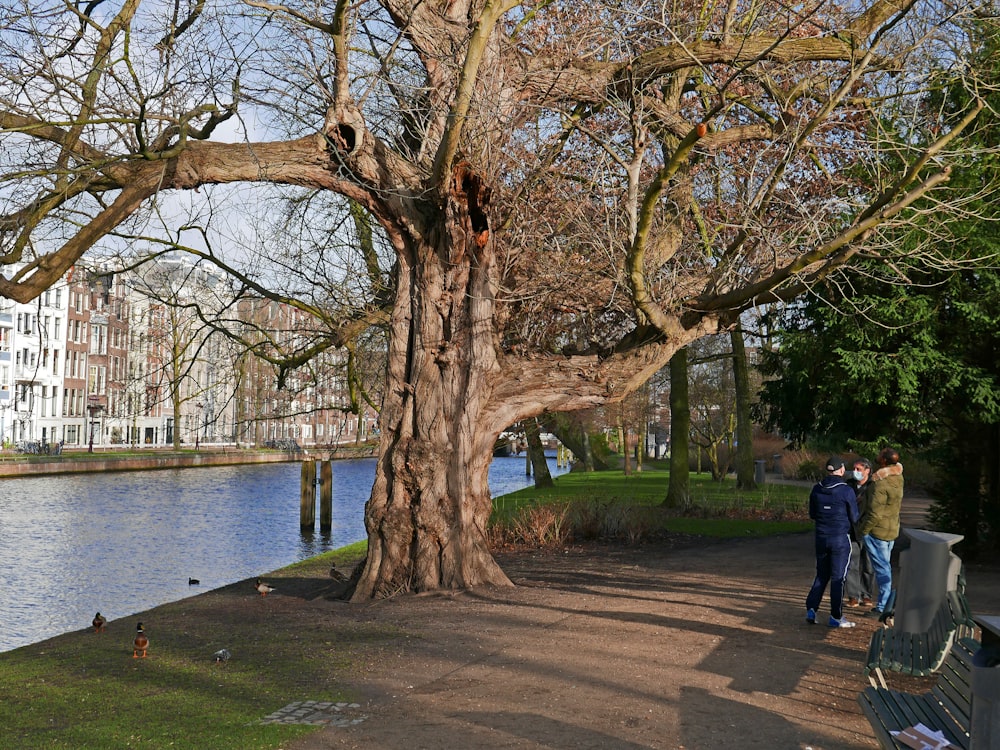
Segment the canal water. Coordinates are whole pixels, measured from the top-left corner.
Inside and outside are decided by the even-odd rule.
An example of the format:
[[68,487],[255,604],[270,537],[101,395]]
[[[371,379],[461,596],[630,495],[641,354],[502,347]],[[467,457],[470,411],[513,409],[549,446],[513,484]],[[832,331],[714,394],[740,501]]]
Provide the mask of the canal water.
[[[0,590],[3,596],[0,653],[89,625],[96,611],[113,620],[264,573],[365,538],[363,511],[374,478],[375,458],[333,462],[333,527],[330,533],[301,534],[299,527],[300,464],[296,463],[0,479]],[[494,458],[488,481],[494,497],[531,485],[523,457]],[[563,473],[551,457],[548,462],[553,476]]]

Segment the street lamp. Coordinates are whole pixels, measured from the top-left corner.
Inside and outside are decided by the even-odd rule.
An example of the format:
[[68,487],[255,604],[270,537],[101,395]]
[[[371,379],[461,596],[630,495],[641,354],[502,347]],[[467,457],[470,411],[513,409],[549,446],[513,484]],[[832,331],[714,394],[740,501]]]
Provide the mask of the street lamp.
[[97,402],[99,397],[95,395],[89,395],[87,408],[90,418],[90,431],[88,445],[88,453],[93,453],[94,434],[96,423],[95,417],[103,407]]
[[199,448],[202,424],[202,419],[204,404],[200,401],[195,403],[195,405],[198,410],[198,419],[196,429],[196,438],[195,447],[197,451]]

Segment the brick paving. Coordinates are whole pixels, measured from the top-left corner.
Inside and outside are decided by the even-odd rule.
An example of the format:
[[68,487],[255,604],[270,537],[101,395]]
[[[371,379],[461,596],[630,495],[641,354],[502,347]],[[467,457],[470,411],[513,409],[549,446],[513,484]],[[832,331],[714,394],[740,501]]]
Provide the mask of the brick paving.
[[366,720],[368,716],[360,712],[361,704],[342,702],[322,702],[309,700],[293,702],[261,719],[261,724],[301,724],[323,726],[346,727],[358,724]]

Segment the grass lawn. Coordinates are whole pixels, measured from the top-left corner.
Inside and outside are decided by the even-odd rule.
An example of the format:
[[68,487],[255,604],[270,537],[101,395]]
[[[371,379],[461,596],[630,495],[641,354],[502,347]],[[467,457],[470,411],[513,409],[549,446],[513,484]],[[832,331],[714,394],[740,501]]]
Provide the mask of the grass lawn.
[[646,509],[644,524],[654,523],[663,530],[717,537],[758,536],[812,530],[812,523],[806,516],[809,488],[796,485],[766,483],[751,491],[736,489],[734,478],[728,477],[722,482],[716,482],[707,474],[692,474],[690,480],[690,500],[682,509],[666,509],[661,506],[667,491],[669,473],[661,468],[626,475],[621,471],[564,474],[554,479],[554,487],[537,489],[532,487],[494,499],[494,522],[507,523],[527,509],[562,504],[600,506],[603,513],[613,508],[630,510]]
[[[350,701],[355,697],[343,691],[344,678],[364,668],[353,659],[352,645],[396,637],[396,629],[391,625],[360,628],[344,623],[317,620],[306,597],[260,598],[250,585],[236,584],[108,623],[104,634],[88,628],[0,654],[0,748],[135,749],[247,750],[276,748],[313,728],[308,726],[261,724],[260,719],[296,700]],[[322,586],[328,581],[331,562],[339,560],[343,569],[364,554],[364,543],[316,557],[276,573],[273,581],[283,592],[296,593],[294,586]],[[137,621],[143,621],[151,642],[148,658],[132,658],[132,644]],[[216,663],[212,654],[225,647],[233,656],[226,663]]]

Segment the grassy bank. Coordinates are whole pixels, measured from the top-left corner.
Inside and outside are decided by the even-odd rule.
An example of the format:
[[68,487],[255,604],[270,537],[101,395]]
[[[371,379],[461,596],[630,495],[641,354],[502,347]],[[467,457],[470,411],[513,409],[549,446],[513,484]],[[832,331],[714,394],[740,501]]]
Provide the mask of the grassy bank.
[[669,475],[666,471],[654,469],[628,475],[620,471],[593,473],[571,473],[556,477],[553,487],[524,489],[495,499],[492,524],[497,540],[520,542],[554,542],[606,538],[637,542],[661,532],[670,532],[715,537],[761,536],[804,531],[812,527],[806,515],[808,489],[798,485],[764,483],[752,491],[738,489],[732,477],[718,483],[706,475],[691,475],[690,497],[678,508],[663,507]]
[[[346,604],[343,616],[331,616],[329,608],[312,604],[333,597],[339,586],[329,574],[332,562],[345,572],[366,553],[364,542],[279,570],[267,579],[278,591],[262,599],[246,581],[108,623],[106,632],[98,635],[81,623],[81,630],[0,655],[0,718],[5,748],[49,748],[239,750],[277,748],[312,727],[262,724],[260,719],[294,701],[352,701],[358,699],[345,686],[364,671],[370,649],[397,643],[401,633],[391,624],[355,620]],[[594,475],[572,474],[559,477],[554,488],[519,492],[496,499],[496,520],[511,519],[532,509],[568,507],[615,509],[625,517],[650,512],[669,530],[722,537],[783,533],[810,528],[800,521],[775,519],[775,508],[802,508],[807,490],[770,484],[750,494],[695,478],[691,498],[702,498],[682,509],[665,513],[658,507],[666,490],[666,473],[649,471],[627,477],[616,471]],[[147,659],[132,658],[132,639],[138,622],[143,621],[151,642]],[[212,655],[223,647],[233,655],[229,661],[216,664]]]
[[[101,635],[89,627],[0,655],[0,721],[4,748],[135,749],[189,748],[193,750],[234,750],[275,748],[313,728],[259,723],[262,718],[296,700],[349,701],[356,697],[342,689],[348,676],[361,672],[356,646],[396,637],[393,627],[355,627],[349,622],[331,622],[308,603],[329,593],[335,584],[328,571],[336,559],[344,569],[365,553],[362,543],[288,567],[268,579],[281,592],[262,599],[246,581],[109,623]],[[137,622],[142,621],[151,641],[147,658],[132,658],[132,643]],[[233,655],[225,663],[217,663],[212,656],[222,648]]]

